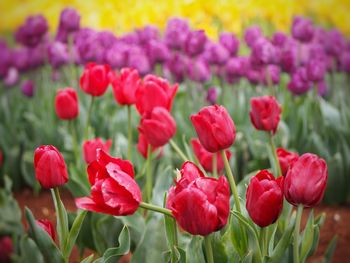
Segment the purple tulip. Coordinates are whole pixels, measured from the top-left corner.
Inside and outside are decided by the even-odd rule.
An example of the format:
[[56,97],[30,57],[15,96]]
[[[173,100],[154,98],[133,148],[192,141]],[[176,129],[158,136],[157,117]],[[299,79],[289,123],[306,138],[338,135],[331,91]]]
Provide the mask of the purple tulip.
[[289,73],[291,73],[295,71],[297,67],[297,51],[294,49],[288,49],[290,50],[285,50],[281,52],[280,63],[280,65],[283,71]]
[[247,71],[249,67],[249,58],[245,57],[232,57],[234,58],[230,58],[225,65],[224,69],[226,77],[231,78],[236,78],[245,76]]
[[164,35],[164,39],[167,46],[172,49],[176,49],[180,50],[184,48],[187,37],[188,32],[189,34],[190,28],[187,21],[183,19],[174,17],[168,20]]
[[6,77],[4,79],[4,83],[7,87],[11,87],[15,85],[16,85],[17,81],[18,83],[19,78],[19,74],[17,69],[13,67],[10,67],[7,72]]
[[97,39],[101,47],[104,48],[108,49],[112,47],[117,41],[117,39],[115,35],[110,31],[101,31],[97,33]]
[[32,97],[34,94],[34,89],[35,87],[33,81],[29,80],[24,80],[26,81],[22,82],[21,86],[21,90],[24,95],[28,97]]
[[122,42],[116,42],[111,48],[106,50],[105,57],[106,62],[113,68],[117,68],[119,69],[127,66],[128,52],[128,45]]
[[244,39],[247,45],[252,49],[256,41],[257,40],[262,37],[262,33],[260,27],[256,26],[251,26],[245,30]]
[[246,73],[246,77],[251,84],[256,85],[260,83],[261,81],[261,75],[260,71],[257,70],[253,68],[249,68]]
[[300,95],[305,93],[310,90],[311,86],[312,87],[310,82],[308,81],[307,76],[306,69],[302,67],[292,74],[290,82],[288,84],[288,90],[292,92],[295,95]]
[[83,28],[74,34],[74,42],[78,52],[78,54],[82,63],[85,63],[93,61],[99,63],[104,63],[105,61],[105,50],[101,44],[97,32],[89,28]]
[[204,83],[208,81],[211,77],[210,68],[208,64],[203,60],[201,59],[197,59],[199,60],[192,60],[192,64],[191,62],[188,66],[188,70],[189,78],[194,81]]
[[292,34],[293,38],[300,41],[301,42],[307,43],[309,42],[313,39],[314,33],[314,27],[312,21],[308,19],[301,17],[297,17],[294,17],[292,25]]
[[140,43],[139,37],[137,33],[135,32],[131,32],[127,33],[120,37],[120,41],[121,41],[126,44],[133,45],[139,45]]
[[58,68],[65,64],[69,63],[69,54],[67,46],[64,43],[56,41],[52,43],[51,43],[48,48],[48,60],[50,64],[52,67],[57,69]]
[[24,47],[20,48],[16,48],[12,50],[11,58],[12,64],[15,67],[21,72],[23,72],[29,70],[30,65],[29,58],[30,54],[28,48]]
[[127,55],[128,59],[127,63],[127,67],[134,68],[138,70],[138,71],[141,75],[145,75],[151,71],[151,66],[147,56],[141,48],[137,46],[130,46],[128,49]]
[[154,40],[158,40],[160,35],[159,30],[157,27],[150,25],[148,25],[140,29],[137,29],[136,32],[138,36],[139,40],[139,43],[142,45],[146,45],[149,41]]
[[239,48],[239,41],[237,37],[233,34],[229,32],[222,32],[220,35],[219,40],[220,44],[226,48],[231,56],[236,56],[238,52]]
[[46,58],[47,53],[48,45],[47,43],[40,43],[40,44],[32,48],[29,48],[28,51],[28,60],[30,69],[33,69],[41,66],[44,65]]
[[48,25],[46,19],[41,15],[38,15],[34,16],[28,16],[24,24],[20,26],[16,32],[15,31],[15,36],[16,42],[21,44],[25,46],[33,47],[39,44],[43,39],[48,30]]
[[280,69],[278,66],[274,65],[267,65],[267,66],[262,68],[261,73],[261,80],[264,85],[269,85],[270,80],[271,82],[271,84],[275,85],[279,84],[280,80]]
[[324,62],[320,60],[314,59],[313,59],[309,61],[309,62],[306,66],[307,76],[309,80],[313,82],[317,82],[323,80],[326,72],[326,66]]
[[215,87],[209,87],[207,91],[207,95],[206,98],[207,102],[213,105],[217,103],[218,95],[218,89]]
[[192,57],[196,56],[202,53],[204,50],[207,39],[206,35],[204,30],[196,30],[188,33],[185,44],[185,50],[186,54]]
[[229,58],[229,53],[225,47],[223,45],[211,42],[208,41],[203,54],[203,58],[210,64],[218,65],[222,65],[226,63],[226,62]]
[[76,31],[80,29],[80,14],[73,8],[66,8],[64,9],[63,9],[60,15],[59,29],[64,31],[67,32],[72,32]]
[[187,69],[190,63],[190,62],[189,58],[181,53],[177,53],[172,54],[170,58],[166,63],[166,67],[167,69],[172,75],[175,79],[176,82],[182,82],[187,75]]
[[170,56],[170,52],[168,48],[165,43],[159,40],[150,40],[147,46],[147,53],[152,64],[157,63],[163,63],[168,60]]
[[338,57],[339,57],[341,53],[342,53],[346,46],[346,41],[342,33],[335,29],[331,30],[326,33],[326,37],[324,39],[324,48],[327,54],[331,56]]
[[272,37],[272,41],[271,41],[273,45],[275,45],[277,47],[283,48],[288,40],[288,36],[282,32],[278,32],[278,31],[274,33]]
[[350,51],[348,51],[344,52],[341,56],[341,69],[345,72],[350,73]]
[[276,58],[277,58],[277,52],[276,48],[271,42],[264,38],[260,38],[256,40],[252,50],[251,59],[253,64],[258,65],[263,65],[270,64],[278,62]]
[[8,69],[11,65],[12,55],[13,57],[11,50],[7,48],[6,44],[3,41],[2,43],[2,47],[0,47],[0,78],[4,78],[7,73]]

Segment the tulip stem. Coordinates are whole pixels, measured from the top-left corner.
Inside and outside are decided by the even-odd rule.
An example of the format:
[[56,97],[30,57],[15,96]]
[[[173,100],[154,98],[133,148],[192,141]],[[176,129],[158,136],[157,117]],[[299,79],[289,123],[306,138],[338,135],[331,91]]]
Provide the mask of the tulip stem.
[[303,206],[302,205],[298,205],[297,209],[297,213],[295,226],[294,231],[294,236],[293,253],[293,262],[296,263],[300,263],[299,260],[299,235],[301,219],[302,214],[303,210]]
[[261,248],[262,256],[263,257],[267,256],[267,250],[268,252],[267,245],[267,227],[262,227],[260,233],[260,244]]
[[230,186],[234,199],[235,204],[238,212],[241,213],[239,198],[237,190],[236,185],[232,171],[230,167],[230,165],[224,150],[221,151],[221,152],[223,160],[224,160],[225,169],[227,174],[227,176]]
[[188,161],[189,159],[173,140],[172,138],[170,141],[170,144],[181,158],[182,158],[184,162]]
[[69,123],[71,127],[72,139],[73,149],[75,161],[76,165],[79,166],[79,151],[77,141],[77,137],[75,125],[74,120],[70,120]]
[[67,218],[65,218],[64,213],[64,209],[60,196],[58,187],[54,187],[56,188],[51,189],[51,191],[55,207],[57,218],[58,229],[59,237],[60,248],[63,250],[65,246],[67,235],[68,237],[68,225]]
[[213,177],[216,178],[218,177],[217,164],[217,153],[215,153],[213,154],[212,165]]
[[151,169],[151,162],[152,156],[151,147],[153,147],[149,144],[148,143],[147,151],[146,168],[146,200],[149,201],[151,200],[152,194],[152,189],[153,183]]
[[89,131],[90,122],[91,114],[93,106],[95,96],[91,96],[91,99],[90,104],[88,110],[86,121],[84,136],[85,139],[88,139]]
[[131,160],[132,156],[131,149],[132,151],[132,131],[131,114],[131,107],[129,104],[127,107],[128,123],[128,146],[127,159],[130,160]]
[[271,132],[269,135],[271,149],[273,154],[276,168],[277,172],[277,178],[281,176],[282,176],[282,172],[280,164],[278,158],[276,149],[273,138],[273,134]]
[[207,263],[214,263],[213,255],[213,251],[212,248],[210,235],[208,235],[204,237],[205,249],[206,253]]
[[146,210],[150,210],[156,212],[161,213],[168,216],[173,217],[171,210],[161,207],[151,204],[143,202],[141,202],[140,205],[140,207],[146,209]]

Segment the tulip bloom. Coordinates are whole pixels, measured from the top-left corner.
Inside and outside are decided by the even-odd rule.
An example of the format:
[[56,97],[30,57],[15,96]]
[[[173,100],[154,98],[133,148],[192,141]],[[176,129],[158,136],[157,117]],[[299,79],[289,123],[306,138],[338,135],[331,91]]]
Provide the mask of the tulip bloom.
[[59,118],[63,120],[70,120],[75,118],[78,116],[79,112],[78,95],[75,89],[71,88],[64,88],[66,89],[58,90],[57,94],[55,98],[55,107],[56,113]]
[[68,175],[67,171],[66,164],[63,157],[59,151],[55,147],[51,145],[44,145],[39,147],[35,150],[34,157],[34,166],[36,175],[36,179],[38,180],[42,187],[47,189],[57,187],[65,184],[68,180]]
[[235,139],[236,132],[233,120],[232,120],[227,111],[223,106],[215,105],[211,106],[208,106],[201,109],[198,114],[193,115],[190,117],[199,139],[204,148],[208,151],[214,153],[227,148],[231,146]]
[[3,153],[1,149],[0,150],[0,168],[1,168],[3,164],[3,158],[4,160],[3,156]]
[[276,132],[280,118],[281,111],[281,107],[277,101],[274,96],[263,96],[261,97],[255,97],[251,98],[251,103],[250,118],[252,123],[257,130],[261,130],[268,131],[272,132],[273,134]]
[[266,170],[262,170],[255,175],[255,176],[251,178],[250,183],[247,189],[246,196],[246,207],[249,214],[254,223],[261,227],[265,227],[269,225],[274,223],[278,218],[282,210],[283,204],[283,181],[284,177],[280,177],[275,179],[273,175]]
[[323,197],[325,190],[328,177],[328,172],[327,165],[325,161],[314,154],[306,153],[301,156],[294,164],[292,164],[285,178],[284,193],[286,198],[288,202],[296,206],[300,204],[306,207],[313,207],[319,204]]
[[88,63],[85,67],[84,71],[80,79],[80,86],[82,90],[86,93],[91,95],[92,96],[102,96],[106,91],[110,82],[109,77],[110,70],[110,66],[108,65],[99,65],[95,63]]
[[167,200],[166,207],[171,210],[173,215],[180,226],[182,228],[193,235],[200,235],[205,236],[224,227],[226,224],[228,219],[230,207],[230,192],[228,183],[226,178],[222,176],[217,179],[208,177],[205,177],[198,167],[194,164],[190,162],[185,162],[180,170],[181,178],[174,183],[177,185],[170,188]]
[[290,152],[282,148],[278,148],[277,150],[277,154],[282,173],[284,177],[287,173],[290,166],[297,161],[299,157],[298,153],[292,152]]
[[12,262],[11,257],[11,255],[13,252],[14,251],[13,244],[11,237],[7,236],[3,236],[5,237],[0,237],[0,262],[5,263],[10,263]]
[[143,114],[140,124],[138,128],[140,132],[144,135],[146,139],[151,145],[155,147],[159,147],[165,145],[174,135],[176,131],[176,122],[167,110],[161,107],[155,107],[151,112],[147,112]]
[[[199,162],[203,167],[205,170],[212,173],[213,171],[213,160],[214,154],[218,155],[217,156],[217,173],[221,173],[224,167],[224,162],[220,153],[218,151],[217,153],[213,153],[209,152],[203,147],[198,139],[192,139],[191,142],[194,153]],[[229,150],[225,150],[225,154],[226,154],[228,161],[231,157],[231,153]]]
[[48,235],[53,239],[51,240],[55,240],[56,236],[55,229],[50,221],[45,219],[40,219],[42,220],[36,220],[36,224],[48,233]]
[[147,111],[152,111],[153,108],[158,107],[162,107],[170,111],[172,106],[172,103],[178,88],[178,84],[175,84],[172,88],[169,84],[167,80],[158,77],[154,75],[148,75],[144,78],[142,83],[136,92],[136,107],[139,113],[142,114]]
[[117,102],[121,105],[130,105],[135,104],[136,100],[136,91],[140,85],[141,81],[137,70],[136,69],[126,68],[122,68],[119,76],[116,76],[113,72],[111,75],[111,84],[112,82],[114,96]]
[[[137,147],[138,152],[146,159],[147,159],[148,155],[147,153],[148,149],[149,144],[150,145],[145,136],[141,133],[139,133],[139,137]],[[156,151],[158,148],[151,145],[151,151],[152,153]],[[161,150],[158,156],[159,157],[161,156],[162,152],[162,150]],[[160,149],[162,149],[161,147]]]
[[112,140],[108,140],[104,143],[101,138],[95,138],[97,139],[89,140],[85,141],[83,144],[83,154],[85,162],[88,164],[96,160],[97,155],[97,151],[98,149],[102,149],[105,152],[109,153],[110,148],[112,144]]
[[134,169],[132,163],[129,161],[111,157],[100,148],[97,152],[97,159],[89,164],[87,171],[88,171],[88,177],[91,187],[91,197],[84,197],[75,199],[76,206],[81,209],[101,213],[117,216],[130,215],[134,213],[138,208],[142,200],[140,189],[134,179]]

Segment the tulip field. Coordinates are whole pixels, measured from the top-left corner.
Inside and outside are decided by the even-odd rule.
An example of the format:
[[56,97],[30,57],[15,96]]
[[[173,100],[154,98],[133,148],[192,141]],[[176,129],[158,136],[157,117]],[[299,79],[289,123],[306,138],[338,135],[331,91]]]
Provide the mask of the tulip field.
[[[350,52],[349,23],[337,10],[350,10],[345,1],[318,1],[288,3],[251,1],[245,5],[230,1],[200,3],[193,1],[136,2],[129,7],[117,2],[86,9],[89,4],[74,0],[69,8],[59,0],[50,10],[40,6],[42,12],[28,13],[40,2],[32,0],[17,9],[10,2],[1,5],[6,9],[0,31],[0,262],[105,263],[119,262],[152,263],[165,262],[178,263],[262,263],[349,262],[350,226]],[[114,8],[118,11],[110,19],[106,14]],[[281,12],[271,12],[280,5]],[[332,7],[335,13],[324,11]]]

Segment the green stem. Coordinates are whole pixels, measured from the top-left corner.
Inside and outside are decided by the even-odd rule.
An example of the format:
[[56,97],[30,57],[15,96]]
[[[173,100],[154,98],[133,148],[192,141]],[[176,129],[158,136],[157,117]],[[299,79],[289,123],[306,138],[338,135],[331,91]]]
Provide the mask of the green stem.
[[72,139],[73,149],[74,155],[76,166],[79,166],[79,159],[80,161],[79,154],[79,150],[77,141],[77,137],[74,120],[70,120],[69,123],[71,127]]
[[214,153],[213,156],[212,163],[213,177],[216,178],[218,177],[217,164],[217,153]]
[[271,148],[274,158],[275,162],[275,166],[277,169],[278,170],[274,172],[277,172],[277,177],[278,177],[282,176],[282,172],[280,164],[278,158],[276,149],[273,138],[273,134],[271,132],[269,135],[270,144]]
[[269,69],[268,70],[268,66],[265,67],[266,77],[268,87],[271,91],[271,95],[274,96],[275,96],[275,91],[272,81]]
[[205,249],[206,253],[207,263],[214,263],[213,252],[212,248],[210,235],[208,235],[204,237]]
[[62,204],[60,196],[58,187],[54,187],[56,188],[51,189],[51,191],[54,201],[57,218],[57,222],[59,225],[59,229],[57,229],[61,232],[59,243],[60,241],[60,248],[63,250],[65,246],[66,239],[68,234],[68,225],[65,223],[66,221],[63,214]]
[[85,139],[88,139],[89,130],[90,122],[91,114],[93,106],[95,96],[91,96],[91,99],[89,107],[87,116],[86,121],[84,136]]
[[161,207],[151,204],[143,202],[141,202],[140,205],[140,207],[146,209],[146,210],[150,210],[156,212],[161,213],[168,216],[173,217],[171,210]]
[[294,236],[293,253],[293,262],[296,263],[300,263],[299,260],[299,235],[301,219],[302,214],[303,210],[303,206],[302,205],[298,205],[297,212],[295,227],[294,232]]
[[131,160],[132,156],[132,151],[131,153],[132,147],[132,131],[131,114],[131,107],[129,104],[127,107],[128,123],[128,146],[127,159],[130,160]]
[[175,140],[174,142],[171,138],[170,143],[170,144],[177,153],[183,160],[185,162],[189,160],[189,159],[178,146],[175,142]]
[[268,239],[267,241],[267,233],[268,235],[267,230],[268,230],[267,227],[263,227],[262,229],[261,227],[260,236],[260,244],[262,255],[262,257],[268,256],[267,254],[268,250],[267,243]]
[[223,160],[224,160],[225,169],[227,174],[227,176],[230,186],[234,199],[235,204],[238,212],[241,213],[240,203],[235,181],[234,178],[231,168],[224,150],[221,151],[221,152]]
[[147,148],[147,152],[146,167],[146,200],[149,201],[151,200],[152,192],[153,180],[151,170],[151,162],[152,156],[151,147],[153,147],[149,144]]

